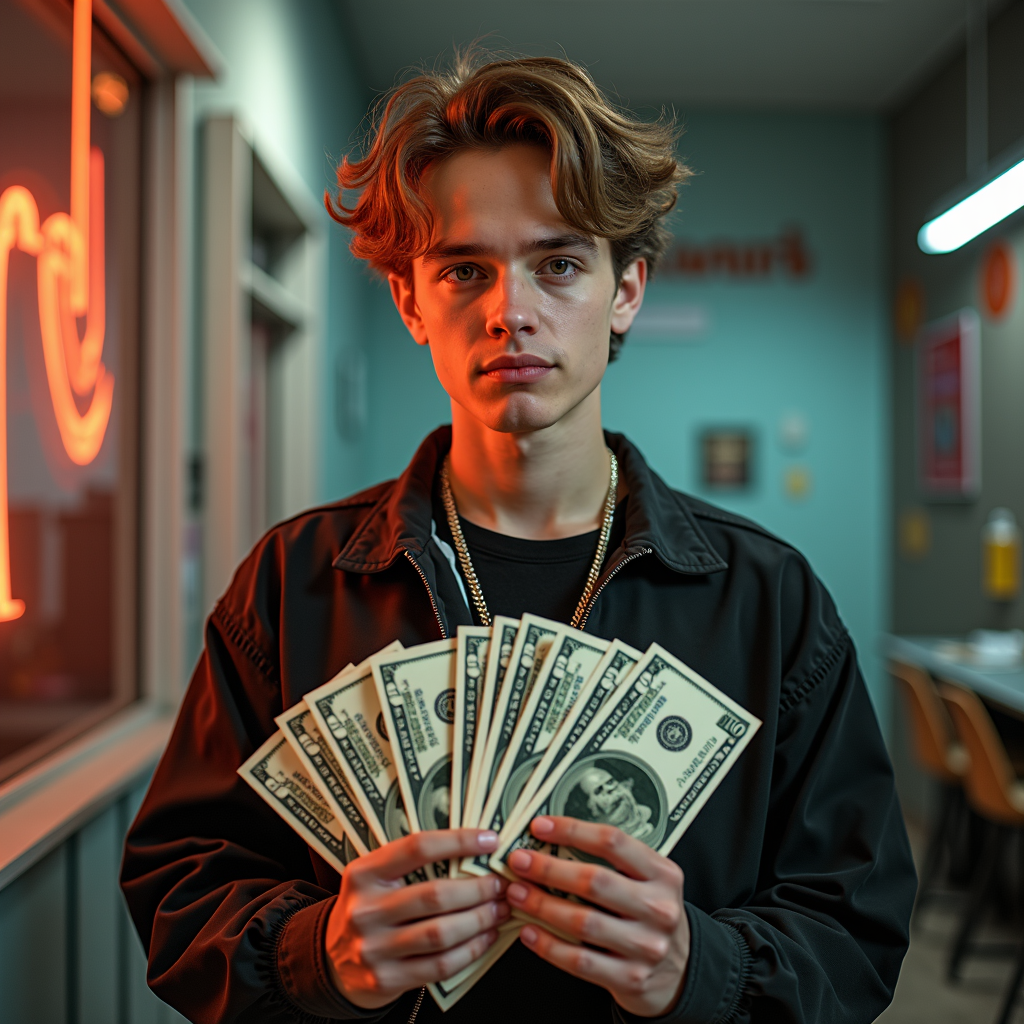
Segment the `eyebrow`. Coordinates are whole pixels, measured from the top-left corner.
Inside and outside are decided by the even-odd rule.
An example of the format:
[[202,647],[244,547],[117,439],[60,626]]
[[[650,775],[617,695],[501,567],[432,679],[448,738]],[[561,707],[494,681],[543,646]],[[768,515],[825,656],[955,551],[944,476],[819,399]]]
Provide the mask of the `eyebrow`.
[[[537,251],[551,251],[561,249],[576,249],[591,257],[597,256],[599,250],[596,241],[591,237],[581,233],[572,232],[564,234],[535,239],[523,246],[516,255],[524,256]],[[497,255],[493,249],[477,243],[447,244],[441,243],[430,248],[422,258],[425,263],[443,262],[449,259],[464,258],[477,256],[484,257]]]

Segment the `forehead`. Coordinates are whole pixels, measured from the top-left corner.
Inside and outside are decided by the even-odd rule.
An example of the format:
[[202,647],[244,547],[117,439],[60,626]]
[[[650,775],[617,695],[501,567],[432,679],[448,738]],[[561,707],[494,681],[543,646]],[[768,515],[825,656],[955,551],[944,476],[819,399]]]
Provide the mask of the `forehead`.
[[495,150],[472,149],[459,152],[432,166],[424,177],[425,197],[434,215],[434,242],[442,237],[447,240],[478,235],[482,231],[529,233],[540,227],[564,229],[568,226],[557,209],[551,186],[549,152],[540,146],[518,144]]

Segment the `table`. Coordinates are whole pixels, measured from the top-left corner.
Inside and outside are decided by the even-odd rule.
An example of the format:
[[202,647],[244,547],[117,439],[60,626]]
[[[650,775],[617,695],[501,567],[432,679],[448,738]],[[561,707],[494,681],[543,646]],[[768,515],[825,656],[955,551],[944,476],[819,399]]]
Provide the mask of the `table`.
[[887,656],[925,669],[937,676],[960,684],[974,691],[984,698],[999,704],[1019,716],[1024,716],[1024,665],[1003,669],[982,668],[954,660],[938,652],[943,646],[952,642],[962,642],[962,638],[927,636],[907,636],[885,635],[882,642],[883,653]]

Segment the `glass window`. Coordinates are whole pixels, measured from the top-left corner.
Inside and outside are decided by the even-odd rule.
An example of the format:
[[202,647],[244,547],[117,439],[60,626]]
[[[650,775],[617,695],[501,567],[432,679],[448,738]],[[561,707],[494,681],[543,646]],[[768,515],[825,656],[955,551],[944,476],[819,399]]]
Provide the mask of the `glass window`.
[[69,4],[0,3],[0,442],[0,746],[0,778],[4,778],[136,696],[137,458],[137,344],[139,313],[141,79],[103,32]]

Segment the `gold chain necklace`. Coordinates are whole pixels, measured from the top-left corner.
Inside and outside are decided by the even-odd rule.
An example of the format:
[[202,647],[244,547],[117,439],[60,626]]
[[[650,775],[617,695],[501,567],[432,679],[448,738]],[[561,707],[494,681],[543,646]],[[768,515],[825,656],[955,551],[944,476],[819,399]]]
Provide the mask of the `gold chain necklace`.
[[[472,563],[466,541],[462,531],[449,477],[450,456],[445,458],[441,473],[441,495],[462,572],[467,584],[480,622],[485,626],[491,626],[492,620],[480,584]],[[585,612],[604,561],[613,523],[618,484],[618,466],[615,454],[609,448],[610,464],[610,481],[605,501],[598,545],[587,578],[582,595],[570,623],[573,627],[578,628]]]

